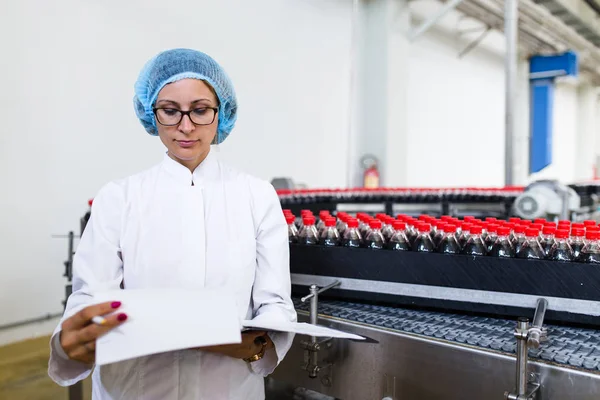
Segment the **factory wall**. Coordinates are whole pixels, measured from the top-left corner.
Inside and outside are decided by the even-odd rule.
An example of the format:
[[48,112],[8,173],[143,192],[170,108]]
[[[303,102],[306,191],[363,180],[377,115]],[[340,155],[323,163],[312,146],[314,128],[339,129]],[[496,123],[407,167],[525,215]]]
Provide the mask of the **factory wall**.
[[2,42],[0,113],[0,170],[2,185],[0,200],[0,325],[61,311],[64,294],[63,262],[67,256],[67,240],[51,236],[65,234],[71,229],[78,233],[79,219],[87,209],[87,202],[105,182],[145,169],[162,160],[164,150],[158,139],[147,135],[135,117],[132,106],[133,84],[144,62],[161,49],[173,47],[192,47],[208,52],[223,64],[235,82],[240,102],[238,127],[220,150],[220,156],[253,174],[269,180],[276,173],[321,186],[341,185],[345,180],[344,165],[327,167],[326,160],[334,163],[345,145],[348,115],[351,2],[343,0],[261,1],[222,0],[212,1],[179,0],[174,8],[170,2],[141,0],[100,2],[25,0],[4,5],[0,14],[0,35]]
[[443,23],[430,31],[412,45],[410,51],[409,107],[408,120],[409,164],[413,169],[408,178],[407,186],[502,186],[504,182],[504,77],[503,44],[494,33],[478,47],[460,59],[458,55],[464,43],[458,42],[455,34],[450,33],[457,15],[448,15]]

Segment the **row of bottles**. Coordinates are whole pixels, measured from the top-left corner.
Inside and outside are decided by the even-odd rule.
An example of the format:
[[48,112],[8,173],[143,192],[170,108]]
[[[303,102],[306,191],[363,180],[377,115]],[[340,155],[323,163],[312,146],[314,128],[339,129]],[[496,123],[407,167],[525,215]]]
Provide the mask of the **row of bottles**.
[[485,188],[380,188],[374,189],[362,188],[340,189],[317,189],[283,190],[278,191],[282,206],[290,206],[302,204],[327,203],[335,204],[340,203],[386,202],[411,203],[456,202],[466,203],[475,202],[501,202],[512,201],[523,192],[523,187]]
[[462,220],[445,215],[440,219],[422,214],[418,219],[405,215],[400,215],[396,218],[383,214],[377,214],[374,218],[364,213],[358,213],[355,217],[341,211],[334,217],[329,211],[320,211],[318,220],[309,210],[303,210],[298,219],[288,210],[284,210],[288,226],[288,234],[290,243],[313,245],[357,247],[403,251],[434,252],[448,254],[459,254],[508,258],[543,259],[558,261],[574,261],[588,263],[600,263],[600,229],[594,220],[581,223],[572,223],[568,221],[551,222],[540,219],[533,221],[512,218],[508,221],[502,221],[495,218],[488,218],[484,221],[471,217],[466,217]]

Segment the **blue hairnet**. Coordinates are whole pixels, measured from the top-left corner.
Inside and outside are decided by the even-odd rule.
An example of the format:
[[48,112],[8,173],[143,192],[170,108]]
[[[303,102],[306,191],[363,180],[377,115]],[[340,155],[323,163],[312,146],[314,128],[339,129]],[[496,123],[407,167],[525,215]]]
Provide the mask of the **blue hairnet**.
[[158,135],[153,108],[160,91],[165,85],[183,79],[191,78],[206,81],[215,91],[219,101],[218,123],[216,143],[220,143],[224,141],[234,127],[237,117],[237,101],[235,92],[230,79],[220,65],[208,55],[198,51],[187,49],[175,49],[162,52],[147,62],[141,72],[135,85],[134,107],[137,116],[147,132],[152,135]]

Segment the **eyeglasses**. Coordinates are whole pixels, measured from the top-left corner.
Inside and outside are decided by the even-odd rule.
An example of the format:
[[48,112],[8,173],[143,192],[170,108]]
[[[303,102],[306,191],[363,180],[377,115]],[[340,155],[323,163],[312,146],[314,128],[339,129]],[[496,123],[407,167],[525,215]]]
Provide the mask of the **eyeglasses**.
[[210,125],[214,122],[218,109],[218,108],[205,107],[203,108],[198,108],[187,111],[184,111],[172,108],[154,108],[153,110],[157,120],[162,126],[175,126],[180,124],[184,115],[188,116],[193,124],[198,125]]

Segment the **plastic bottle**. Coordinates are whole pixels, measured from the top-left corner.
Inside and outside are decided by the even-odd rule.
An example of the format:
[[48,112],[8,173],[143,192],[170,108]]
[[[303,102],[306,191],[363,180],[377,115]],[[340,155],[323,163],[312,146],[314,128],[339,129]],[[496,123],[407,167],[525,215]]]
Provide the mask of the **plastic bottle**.
[[342,238],[344,233],[347,228],[347,221],[349,217],[348,213],[342,212],[338,212],[337,215],[337,220],[336,227],[340,235]]
[[497,238],[489,250],[488,255],[493,257],[508,258],[514,258],[516,254],[513,246],[510,240],[510,227],[499,227],[497,230]]
[[392,217],[385,215],[380,218],[382,222],[382,236],[383,234],[385,241],[389,241],[392,236],[395,232],[394,227],[393,229],[393,224],[395,220]]
[[370,221],[375,219],[367,215],[362,217],[362,225],[359,225],[359,233],[360,231],[362,237],[366,239],[370,230]]
[[326,210],[323,210],[319,212],[319,220],[316,226],[319,236],[324,230],[326,225],[325,222],[326,218],[327,218],[331,217],[330,212]]
[[555,242],[552,246],[548,252],[547,258],[554,261],[573,261],[574,257],[572,248],[569,243],[569,230],[557,230],[555,234]]
[[298,241],[298,231],[295,225],[295,216],[292,214],[288,214],[285,216],[288,227],[288,235],[289,243],[297,243]]
[[319,244],[327,246],[340,246],[340,236],[337,230],[336,225],[336,219],[333,217],[325,217],[325,227],[322,232],[319,238]]
[[463,222],[461,226],[461,234],[458,240],[460,247],[461,245],[461,250],[466,244],[466,243],[470,237],[470,231],[473,227],[472,223],[467,222]]
[[462,253],[468,255],[472,255],[483,256],[487,254],[487,250],[486,246],[481,237],[482,229],[481,225],[475,225],[470,228],[470,235],[463,248]]
[[535,228],[527,228],[525,233],[526,237],[526,241],[524,242],[519,250],[516,254],[517,258],[530,259],[535,259],[540,260],[545,258],[545,254],[538,240],[539,235],[539,231]]
[[315,226],[315,216],[305,216],[303,219],[303,226],[298,236],[298,243],[306,245],[313,245],[318,244],[319,240],[317,230]]
[[578,260],[580,256],[582,250],[586,243],[584,237],[584,229],[578,227],[571,229],[571,237],[569,243],[572,247],[574,260]]
[[595,230],[591,230],[586,233],[586,239],[587,243],[582,249],[578,259],[579,262],[587,263],[600,264],[600,232]]
[[413,222],[412,220],[408,220],[411,221],[407,223],[407,236],[412,247],[414,243],[418,236],[418,225],[421,223]]
[[554,236],[556,232],[556,227],[549,225],[545,225],[542,230],[542,234],[539,241],[541,246],[544,251],[545,256],[547,257],[552,247],[555,243]]
[[427,223],[422,223],[418,225],[418,235],[414,242],[412,246],[413,251],[422,252],[435,252],[435,247],[432,241],[430,234],[430,225]]
[[527,240],[525,233],[527,228],[525,226],[521,225],[517,225],[514,229],[514,239],[512,240],[512,244],[515,250],[515,254],[516,252],[517,254],[523,245]]
[[382,224],[380,220],[373,219],[369,222],[370,230],[365,240],[365,247],[372,249],[383,249],[385,245],[385,240],[381,231]]
[[411,246],[405,232],[406,228],[406,223],[399,221],[394,221],[393,224],[394,233],[387,242],[385,247],[390,250],[402,251],[406,251],[411,250]]
[[347,221],[348,227],[345,231],[341,241],[342,246],[349,247],[362,247],[362,237],[358,229],[358,220],[354,218],[348,218]]
[[445,232],[448,228],[447,227],[447,223],[443,222],[438,222],[438,224],[437,229],[435,233],[432,237],[432,241],[437,250],[437,248],[445,236]]
[[488,229],[488,234],[485,239],[484,242],[486,246],[487,251],[489,252],[498,238],[498,233],[499,225],[494,223],[489,223],[488,226],[487,231]]
[[444,234],[442,238],[436,248],[437,253],[450,254],[461,254],[461,247],[458,242],[456,238],[455,233],[456,226],[451,224],[446,224],[444,227]]

